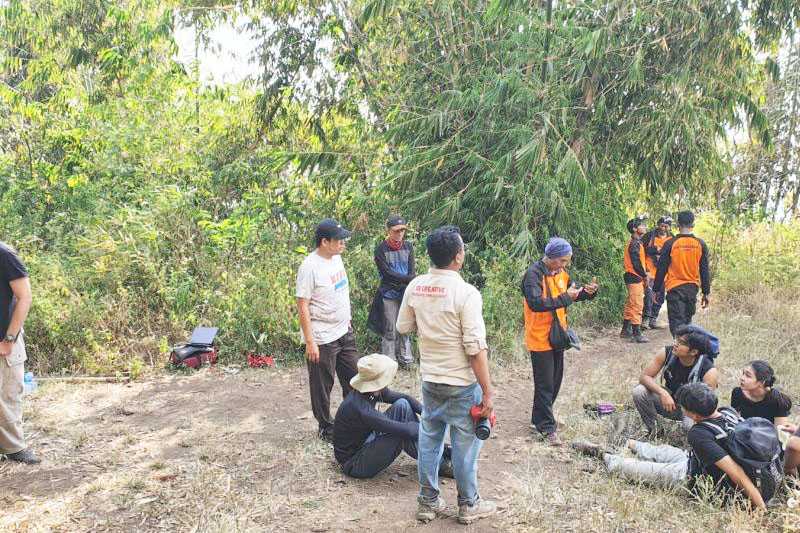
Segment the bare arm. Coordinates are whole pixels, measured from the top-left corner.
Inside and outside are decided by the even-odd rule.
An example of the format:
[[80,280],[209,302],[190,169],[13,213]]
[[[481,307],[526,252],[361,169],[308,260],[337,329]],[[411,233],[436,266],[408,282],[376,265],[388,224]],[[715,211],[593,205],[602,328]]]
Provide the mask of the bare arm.
[[650,391],[657,394],[669,394],[669,391],[660,385],[656,380],[658,374],[664,365],[666,356],[666,354],[662,351],[656,354],[647,366],[643,370],[639,379],[639,383],[645,386]]
[[470,365],[482,390],[483,396],[481,417],[490,417],[493,411],[493,398],[494,394],[491,382],[488,359],[488,349],[482,349],[476,354],[469,357]]
[[714,464],[726,474],[731,481],[745,493],[754,507],[762,509],[767,508],[760,493],[739,465],[729,456],[725,456]]
[[713,389],[718,388],[719,376],[719,371],[715,368],[710,368],[706,373],[703,378],[703,380],[707,385]]
[[311,324],[309,304],[309,299],[297,297],[297,306],[300,324],[306,344],[306,355],[309,361],[316,364],[319,360],[319,348],[314,339]]
[[[28,277],[22,277],[9,282],[16,301],[14,309],[7,330],[7,334],[18,335],[22,329],[30,309],[32,302],[32,297],[30,281]],[[4,341],[0,343],[0,357],[8,356],[11,352],[12,347],[12,343]]]

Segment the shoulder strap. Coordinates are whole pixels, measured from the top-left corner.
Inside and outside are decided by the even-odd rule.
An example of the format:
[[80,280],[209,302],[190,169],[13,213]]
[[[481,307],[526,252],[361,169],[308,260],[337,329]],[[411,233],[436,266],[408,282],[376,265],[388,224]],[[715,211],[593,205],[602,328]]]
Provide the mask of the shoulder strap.
[[699,374],[705,359],[705,355],[700,354],[696,362],[690,372],[688,376],[688,383],[694,383],[700,380]]
[[[544,288],[545,297],[552,298],[552,293],[549,286],[547,282],[548,277],[545,273],[542,277]],[[552,315],[555,320],[559,320],[558,319],[557,313],[555,309],[552,309],[551,312]]]
[[671,348],[672,347],[666,347],[670,350],[665,350],[666,354],[665,360],[661,370],[661,377],[663,383],[665,380],[665,373],[671,364],[675,357]]

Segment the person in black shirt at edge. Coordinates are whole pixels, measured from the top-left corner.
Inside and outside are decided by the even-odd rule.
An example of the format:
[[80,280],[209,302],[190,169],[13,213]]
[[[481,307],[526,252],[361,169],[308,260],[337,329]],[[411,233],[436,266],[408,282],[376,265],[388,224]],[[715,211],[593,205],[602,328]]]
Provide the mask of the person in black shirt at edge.
[[[385,469],[404,451],[416,460],[419,425],[418,415],[422,412],[422,405],[413,397],[388,389],[397,371],[398,362],[382,354],[371,354],[360,359],[357,364],[359,373],[349,381],[354,391],[345,398],[337,411],[334,423],[334,455],[346,475],[357,478],[371,478]],[[451,449],[446,444],[439,468],[439,475],[452,478]],[[391,405],[384,413],[375,408],[378,401]]]
[[732,389],[730,404],[743,418],[762,417],[779,426],[786,424],[792,405],[791,398],[773,386],[776,380],[774,371],[766,361],[756,359],[743,369],[739,382],[740,386]]
[[[707,384],[713,389],[717,389],[719,375],[710,356],[704,357],[701,365],[697,370],[696,375],[692,377],[692,372],[700,356],[711,352],[707,332],[695,325],[683,325],[677,329],[673,345],[660,350],[643,370],[638,384],[633,391],[633,401],[651,438],[657,436],[660,430],[657,420],[659,415],[672,420],[681,421],[687,430],[691,425],[691,420],[687,418],[676,403],[676,394],[679,388],[693,378]],[[658,382],[656,378],[663,370],[663,385]]]
[[26,464],[37,464],[41,462],[27,445],[23,434],[22,417],[22,397],[24,378],[24,363],[27,359],[25,345],[23,326],[32,303],[31,288],[27,270],[14,249],[0,241],[0,455],[5,455],[9,460]]
[[683,411],[694,423],[687,435],[691,453],[669,445],[654,446],[646,442],[628,440],[627,446],[637,459],[627,458],[589,442],[577,441],[571,445],[578,452],[602,459],[609,471],[637,481],[643,481],[670,487],[681,486],[696,494],[709,480],[702,478],[709,478],[714,491],[727,497],[739,493],[744,495],[753,507],[765,509],[765,503],[761,494],[742,468],[729,454],[716,437],[715,431],[700,422],[707,422],[724,429],[722,414],[717,410],[718,400],[714,390],[704,383],[693,383],[682,386],[677,394],[679,403]]

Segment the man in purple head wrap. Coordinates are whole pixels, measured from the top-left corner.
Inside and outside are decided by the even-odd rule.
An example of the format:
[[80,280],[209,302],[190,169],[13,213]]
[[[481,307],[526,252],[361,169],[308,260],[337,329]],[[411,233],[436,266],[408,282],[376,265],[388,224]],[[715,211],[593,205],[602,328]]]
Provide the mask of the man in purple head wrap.
[[522,289],[524,297],[525,342],[530,354],[533,370],[534,391],[531,426],[553,446],[561,446],[562,442],[556,433],[557,426],[553,411],[553,405],[559,392],[563,375],[564,349],[554,349],[549,338],[555,315],[563,328],[567,329],[567,307],[575,302],[594,298],[598,288],[594,277],[590,283],[579,288],[574,285],[565,269],[571,261],[573,252],[571,245],[564,238],[554,237],[546,244],[544,257],[530,265],[523,278]]

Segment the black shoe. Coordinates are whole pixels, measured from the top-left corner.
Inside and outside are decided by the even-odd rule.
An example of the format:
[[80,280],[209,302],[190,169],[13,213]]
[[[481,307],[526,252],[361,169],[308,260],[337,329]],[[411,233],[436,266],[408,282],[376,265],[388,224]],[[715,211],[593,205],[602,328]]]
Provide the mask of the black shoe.
[[454,479],[454,472],[452,462],[451,460],[443,458],[439,466],[438,473],[439,477]]
[[642,336],[640,325],[632,325],[632,335],[630,338],[630,342],[635,343],[647,343],[650,341]]
[[322,440],[332,444],[334,435],[333,429],[332,425],[324,428],[319,429],[318,433],[318,437]]
[[641,330],[644,331],[650,329],[647,323],[648,319],[644,317],[640,326]]
[[663,327],[658,325],[657,323],[657,319],[655,318],[651,318],[648,323],[649,329],[655,330],[660,329],[664,329]]
[[13,461],[18,462],[29,465],[35,465],[41,463],[41,459],[40,459],[28,448],[19,451],[11,454],[6,454],[7,459]]
[[623,324],[622,329],[619,336],[622,338],[627,338],[631,337],[632,333],[631,325],[629,320],[624,320]]

